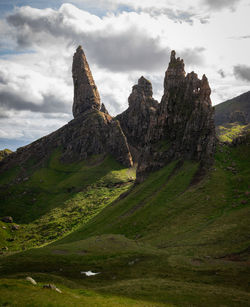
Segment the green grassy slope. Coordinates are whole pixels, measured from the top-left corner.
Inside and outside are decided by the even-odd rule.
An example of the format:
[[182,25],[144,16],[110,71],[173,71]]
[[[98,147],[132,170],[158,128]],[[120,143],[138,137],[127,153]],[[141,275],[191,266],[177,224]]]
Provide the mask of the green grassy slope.
[[[53,282],[66,289],[70,288],[69,292],[94,291],[93,300],[88,301],[94,304],[96,295],[100,300],[96,306],[105,306],[105,299],[111,297],[123,297],[125,306],[133,306],[129,299],[133,299],[141,306],[161,304],[179,306],[247,306],[250,299],[249,290],[250,262],[249,249],[250,244],[249,233],[250,229],[249,182],[250,151],[248,146],[229,147],[225,145],[218,148],[215,164],[203,180],[195,184],[196,180],[198,165],[192,162],[186,162],[182,165],[174,162],[157,172],[151,174],[144,183],[134,186],[130,193],[105,206],[100,212],[77,228],[67,236],[45,247],[16,254],[6,251],[0,261],[0,274],[10,279],[17,289],[21,287],[25,276],[30,275],[40,282]],[[87,277],[80,273],[89,270],[101,273],[95,276]],[[128,170],[118,170],[124,172],[128,174]],[[40,300],[40,295],[34,299]],[[0,286],[0,292],[4,290]]]
[[237,123],[229,123],[216,127],[216,133],[220,141],[225,142],[232,142],[234,138],[235,138],[249,131],[250,131],[250,124],[246,125],[240,124],[236,122]]
[[[1,216],[5,216],[9,215],[13,217],[14,221],[20,225],[20,229],[16,231],[11,231],[12,224],[5,225],[6,229],[1,228],[1,235],[0,242],[13,250],[23,249],[33,246],[44,244],[63,236],[87,221],[115,199],[122,193],[129,189],[135,177],[135,171],[126,169],[116,162],[113,158],[109,157],[95,156],[88,160],[79,163],[63,164],[60,161],[60,150],[54,152],[48,161],[41,167],[34,166],[31,160],[30,165],[26,166],[26,175],[23,179],[22,172],[19,168],[10,169],[0,177]],[[13,242],[6,241],[6,238],[13,238]]]

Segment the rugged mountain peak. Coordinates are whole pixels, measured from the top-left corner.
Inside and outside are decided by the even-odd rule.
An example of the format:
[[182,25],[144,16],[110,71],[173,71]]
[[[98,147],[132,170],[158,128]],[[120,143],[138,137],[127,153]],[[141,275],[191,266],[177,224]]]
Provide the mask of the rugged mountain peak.
[[210,164],[213,160],[216,140],[215,133],[214,118],[213,120],[214,112],[210,98],[211,90],[206,76],[204,74],[201,81],[196,73],[192,71],[186,75],[184,68],[184,62],[179,58],[176,59],[175,51],[172,51],[168,68],[165,75],[164,86],[164,94],[160,103],[157,108],[154,122],[148,125],[149,129],[147,132],[147,141],[140,157],[137,172],[137,180],[141,181],[148,172],[161,167],[173,160],[177,160],[190,159],[198,161],[203,165]]
[[177,58],[176,57],[176,52],[173,50],[172,50],[170,58],[170,60],[168,68],[165,74],[164,85],[164,90],[166,91],[173,87],[177,87],[178,86],[182,83],[184,79],[186,74],[184,68],[184,63],[183,59]]
[[76,117],[81,114],[87,110],[91,109],[95,109],[100,110],[100,97],[96,86],[84,52],[81,46],[79,46],[76,51],[73,57],[72,74],[74,86],[74,95],[73,112],[73,116]]
[[146,77],[141,76],[139,80],[138,79],[138,84],[137,86],[139,90],[143,92],[146,97],[151,97],[153,96],[152,85],[150,81],[145,78]]
[[101,105],[101,107],[100,111],[104,113],[109,115],[109,113],[104,104],[103,102]]
[[131,108],[135,108],[139,103],[139,105],[143,102],[149,101],[149,105],[153,98],[152,97],[153,94],[151,82],[142,76],[138,81],[138,84],[137,84],[132,87],[132,92],[129,97],[128,100],[130,109]]

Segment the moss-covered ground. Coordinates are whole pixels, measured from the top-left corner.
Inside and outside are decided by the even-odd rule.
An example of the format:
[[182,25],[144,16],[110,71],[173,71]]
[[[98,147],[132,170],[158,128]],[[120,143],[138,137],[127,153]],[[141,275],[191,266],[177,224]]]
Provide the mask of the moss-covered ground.
[[[83,164],[82,168],[101,169],[106,165],[108,170],[88,184],[90,195],[84,191],[84,199],[79,198],[79,206],[92,203],[90,196],[100,199],[99,209],[91,216],[87,211],[85,219],[68,228],[68,232],[53,239],[51,244],[17,253],[13,250],[20,248],[19,243],[3,253],[0,259],[0,273],[1,277],[0,294],[2,304],[13,306],[91,306],[249,306],[250,247],[249,165],[250,149],[245,145],[230,147],[223,144],[217,151],[214,165],[201,181],[197,181],[199,165],[189,160],[183,164],[174,162],[149,176],[146,181],[132,187],[133,170],[123,169],[109,157],[91,166]],[[51,202],[44,215],[40,214],[36,217],[43,225],[42,218],[57,208],[60,212],[60,205]],[[41,287],[46,283],[53,283],[62,290],[62,294]],[[103,205],[102,188],[107,187],[110,201]],[[38,282],[38,286],[34,286],[25,281],[25,276],[31,276]],[[10,230],[1,229],[2,245],[9,234]],[[82,191],[76,191],[73,195],[65,200],[64,204],[81,195]],[[88,277],[81,273],[85,271],[99,272],[98,275]],[[22,237],[21,229],[15,232],[17,242],[21,242],[18,236]],[[73,212],[70,218],[65,217],[64,223],[73,218]],[[24,219],[27,226],[33,223]],[[69,186],[76,186],[78,180]],[[30,180],[35,180],[35,173]],[[31,298],[28,302],[28,292]],[[97,195],[100,188],[101,194]]]
[[216,128],[216,132],[219,139],[223,142],[232,142],[233,139],[239,136],[243,133],[250,130],[250,124],[245,125],[237,123],[228,123],[224,125],[219,126]]

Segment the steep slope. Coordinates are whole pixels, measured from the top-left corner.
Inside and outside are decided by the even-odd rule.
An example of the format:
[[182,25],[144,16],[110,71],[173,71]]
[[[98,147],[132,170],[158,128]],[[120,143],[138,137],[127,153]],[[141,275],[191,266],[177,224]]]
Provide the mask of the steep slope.
[[239,123],[244,125],[245,124],[250,123],[250,91],[249,91],[229,100],[226,101],[215,106],[215,125],[217,126],[235,122],[239,122]]
[[27,161],[25,165],[27,177],[23,178],[15,175],[19,174],[19,169],[13,168],[3,174],[0,179],[0,194],[1,202],[0,204],[1,216],[12,216],[14,223],[18,223],[19,227],[16,231],[12,232],[14,224],[10,224],[6,229],[1,229],[0,240],[2,247],[6,246],[11,250],[25,249],[30,247],[48,243],[65,235],[80,225],[84,224],[106,206],[108,205],[122,193],[128,190],[131,186],[135,178],[135,171],[130,169],[125,168],[111,157],[106,157],[102,155],[93,156],[85,161],[69,163],[66,164],[61,162],[61,150],[55,150],[48,160],[44,161],[43,165],[38,168],[36,164],[32,164],[32,160]]
[[240,135],[245,133],[250,130],[250,91],[243,94],[232,99],[215,106],[215,116],[216,132],[220,140],[223,141],[232,142],[233,139]]

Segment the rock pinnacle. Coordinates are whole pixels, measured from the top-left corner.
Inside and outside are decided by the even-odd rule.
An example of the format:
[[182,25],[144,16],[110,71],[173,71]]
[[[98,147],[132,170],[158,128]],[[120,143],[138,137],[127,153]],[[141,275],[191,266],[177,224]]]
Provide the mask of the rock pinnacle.
[[76,117],[81,114],[87,110],[91,109],[95,109],[100,110],[100,97],[96,86],[84,52],[81,46],[79,46],[76,51],[73,57],[72,74],[74,86],[74,95],[73,112],[73,116]]

